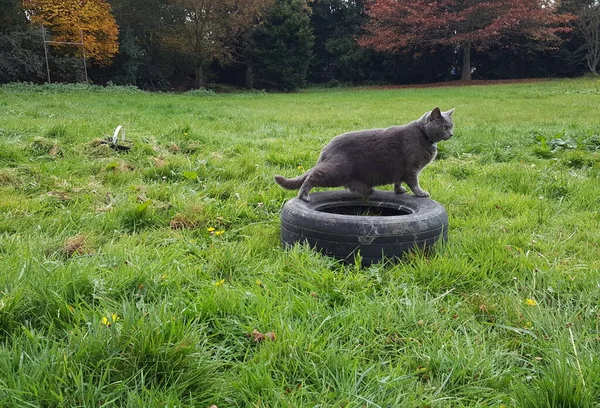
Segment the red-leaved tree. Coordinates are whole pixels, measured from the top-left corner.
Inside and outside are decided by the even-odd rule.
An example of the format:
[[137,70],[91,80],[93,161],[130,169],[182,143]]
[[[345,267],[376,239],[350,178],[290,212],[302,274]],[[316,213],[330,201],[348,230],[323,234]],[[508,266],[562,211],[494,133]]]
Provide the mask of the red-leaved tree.
[[398,52],[409,47],[425,48],[440,45],[450,45],[462,48],[463,63],[462,68],[462,80],[471,80],[471,65],[470,52],[472,48],[483,49],[493,44],[509,43],[513,38],[524,37],[549,44],[557,43],[560,39],[558,33],[571,31],[567,23],[574,18],[571,14],[557,14],[555,2],[542,0],[368,0],[366,4],[366,13],[370,17],[365,27],[365,34],[359,40],[359,45],[380,51],[389,52]]

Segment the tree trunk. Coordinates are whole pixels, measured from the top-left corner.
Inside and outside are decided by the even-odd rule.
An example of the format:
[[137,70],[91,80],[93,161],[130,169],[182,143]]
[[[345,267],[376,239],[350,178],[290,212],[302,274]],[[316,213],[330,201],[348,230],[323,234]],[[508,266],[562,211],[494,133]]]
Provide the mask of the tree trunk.
[[201,63],[196,66],[195,74],[196,78],[195,77],[196,88],[201,90],[204,86],[203,70],[203,66],[202,63]]
[[246,62],[245,83],[247,89],[254,89],[254,68],[255,68],[253,60],[251,58],[247,58]]
[[594,1],[591,7],[581,7],[580,5],[576,13],[578,18],[576,21],[577,26],[585,42],[586,52],[586,60],[588,67],[593,74],[598,75],[597,67],[600,61],[600,4]]
[[588,67],[594,75],[598,75],[597,68],[598,64],[600,60],[600,44],[587,44],[587,52],[586,59]]
[[466,81],[471,81],[471,57],[470,59],[471,51],[471,44],[472,43],[468,42],[462,45],[463,50],[462,65],[462,71],[461,80]]

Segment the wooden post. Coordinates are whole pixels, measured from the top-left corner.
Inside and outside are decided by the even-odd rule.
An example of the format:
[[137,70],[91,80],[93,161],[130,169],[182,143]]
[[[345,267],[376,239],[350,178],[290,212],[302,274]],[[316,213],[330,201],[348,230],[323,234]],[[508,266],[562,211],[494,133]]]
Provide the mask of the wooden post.
[[82,50],[83,62],[85,75],[86,83],[88,83],[89,84],[86,61],[84,46],[84,42],[82,30],[80,28],[80,33]]
[[43,25],[44,24],[41,25],[42,29],[43,41],[44,45],[45,57],[47,71],[48,83],[51,83],[50,72],[49,68],[48,55],[47,43],[45,33],[45,29]]

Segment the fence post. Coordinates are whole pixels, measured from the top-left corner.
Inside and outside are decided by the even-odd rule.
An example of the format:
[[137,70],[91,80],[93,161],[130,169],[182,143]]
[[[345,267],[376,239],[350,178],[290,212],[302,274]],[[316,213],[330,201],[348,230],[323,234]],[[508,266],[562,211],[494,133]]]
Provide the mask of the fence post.
[[48,57],[47,43],[45,33],[45,29],[43,25],[44,24],[41,25],[42,29],[43,41],[44,45],[45,57],[47,72],[48,79],[48,83],[51,83],[49,66]]

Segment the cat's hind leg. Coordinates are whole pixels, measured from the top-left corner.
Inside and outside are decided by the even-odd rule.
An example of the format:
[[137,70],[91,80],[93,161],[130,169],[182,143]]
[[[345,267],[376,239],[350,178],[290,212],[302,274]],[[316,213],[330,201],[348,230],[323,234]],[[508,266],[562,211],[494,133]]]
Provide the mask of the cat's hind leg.
[[314,186],[311,180],[312,176],[310,173],[305,179],[299,190],[298,197],[300,199],[304,201],[309,202],[310,200],[309,192],[313,187]]
[[314,187],[338,187],[344,185],[344,176],[334,164],[321,162],[314,167],[304,181],[299,191],[298,197],[306,202],[310,201],[309,192]]
[[406,189],[400,184],[402,183],[395,183],[394,186],[394,192],[397,194],[401,194],[406,193]]
[[373,187],[363,182],[354,180],[347,184],[346,187],[352,192],[358,193],[365,197],[373,193]]

